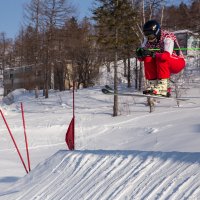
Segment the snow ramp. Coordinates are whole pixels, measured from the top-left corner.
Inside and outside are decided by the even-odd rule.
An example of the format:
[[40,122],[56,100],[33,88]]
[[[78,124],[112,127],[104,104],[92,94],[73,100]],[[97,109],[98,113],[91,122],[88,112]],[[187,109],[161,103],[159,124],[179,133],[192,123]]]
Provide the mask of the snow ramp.
[[200,199],[200,153],[168,152],[133,151],[107,151],[103,150],[91,151],[67,151],[61,150],[44,162],[40,164],[26,176],[22,178],[6,191],[0,193],[0,200],[119,200],[143,200],[165,199],[169,200],[192,199],[190,200]]

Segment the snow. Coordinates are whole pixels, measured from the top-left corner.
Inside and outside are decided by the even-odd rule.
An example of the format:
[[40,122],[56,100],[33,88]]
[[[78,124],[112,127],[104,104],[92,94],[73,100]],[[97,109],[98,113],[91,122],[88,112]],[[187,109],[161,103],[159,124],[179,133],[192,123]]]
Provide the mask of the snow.
[[112,117],[113,96],[102,95],[101,90],[102,86],[96,86],[91,88],[78,90],[75,94],[75,138],[75,151],[69,151],[64,140],[67,129],[72,117],[72,91],[59,92],[51,90],[48,99],[43,98],[41,90],[39,98],[34,99],[34,92],[29,92],[23,89],[15,90],[10,96],[0,100],[2,110],[24,158],[27,164],[20,105],[22,101],[24,108],[31,163],[31,172],[26,174],[12,142],[3,120],[0,120],[0,153],[1,157],[0,174],[0,200],[85,200],[105,200],[110,199],[114,200],[169,199],[173,200],[186,199],[200,199],[200,121],[200,88],[190,85],[190,89],[182,96],[191,97],[189,101],[184,102],[178,107],[175,101],[162,99],[157,102],[154,113],[149,113],[145,98],[119,97],[120,116]]

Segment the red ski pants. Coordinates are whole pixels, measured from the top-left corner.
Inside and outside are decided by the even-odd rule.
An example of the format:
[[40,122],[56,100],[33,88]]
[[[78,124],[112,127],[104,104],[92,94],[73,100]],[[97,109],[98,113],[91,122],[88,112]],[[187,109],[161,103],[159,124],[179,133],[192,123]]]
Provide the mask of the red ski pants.
[[162,79],[170,78],[171,73],[175,74],[180,72],[185,66],[185,62],[184,58],[181,58],[177,56],[171,55],[171,56],[169,55],[165,57],[162,56],[165,54],[158,53],[160,54],[156,54],[155,58],[153,58],[149,56],[144,58],[144,66],[145,76],[147,80]]

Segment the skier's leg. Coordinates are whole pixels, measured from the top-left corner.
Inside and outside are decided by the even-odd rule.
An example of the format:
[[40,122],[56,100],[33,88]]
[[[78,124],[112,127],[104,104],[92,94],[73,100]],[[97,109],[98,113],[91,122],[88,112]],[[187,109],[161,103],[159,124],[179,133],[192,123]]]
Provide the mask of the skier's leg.
[[155,59],[149,56],[145,57],[144,61],[144,65],[145,77],[147,80],[153,80],[157,79],[157,70],[156,63]]
[[161,59],[161,57],[156,57],[157,71],[158,83],[154,90],[153,91],[154,94],[159,95],[170,96],[170,91],[169,82],[170,74],[173,73],[175,74],[180,72],[185,66],[185,61],[184,59],[177,56],[172,55],[170,56],[169,56],[165,59]]
[[169,60],[169,67],[170,73],[176,74],[180,72],[185,66],[185,62],[184,58],[181,58],[177,56],[174,56],[172,55]]
[[146,78],[148,82],[147,83],[147,88],[142,92],[145,94],[147,94],[152,93],[153,89],[157,84],[157,70],[156,63],[154,58],[147,56],[149,57],[145,57],[144,61],[144,65],[145,77]]
[[168,96],[169,79],[170,78],[169,61],[170,56],[167,55],[166,58],[164,56],[164,60],[161,54],[160,53],[160,57],[158,53],[158,57],[157,55],[156,57],[157,73],[158,83],[156,87],[154,88],[153,93],[153,94],[158,95]]
[[163,60],[162,58],[158,56],[159,57],[156,57],[157,73],[157,78],[160,79],[168,79],[170,78],[170,74],[169,63],[170,57],[166,59]]

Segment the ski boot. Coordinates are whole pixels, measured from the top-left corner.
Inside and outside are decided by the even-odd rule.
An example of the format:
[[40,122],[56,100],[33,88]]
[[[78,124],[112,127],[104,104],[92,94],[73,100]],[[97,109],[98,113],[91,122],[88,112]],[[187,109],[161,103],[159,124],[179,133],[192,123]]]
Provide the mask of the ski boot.
[[167,96],[166,94],[167,97],[171,97],[171,88],[170,85],[167,89]]

